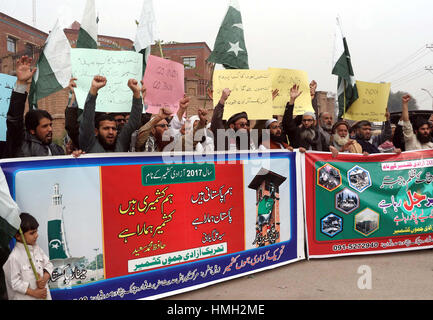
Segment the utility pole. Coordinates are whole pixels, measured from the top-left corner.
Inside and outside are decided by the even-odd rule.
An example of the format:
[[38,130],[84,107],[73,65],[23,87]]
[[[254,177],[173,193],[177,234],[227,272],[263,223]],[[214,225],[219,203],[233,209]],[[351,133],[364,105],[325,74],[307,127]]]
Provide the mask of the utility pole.
[[36,27],[36,0],[34,0],[32,1],[33,11],[33,27]]

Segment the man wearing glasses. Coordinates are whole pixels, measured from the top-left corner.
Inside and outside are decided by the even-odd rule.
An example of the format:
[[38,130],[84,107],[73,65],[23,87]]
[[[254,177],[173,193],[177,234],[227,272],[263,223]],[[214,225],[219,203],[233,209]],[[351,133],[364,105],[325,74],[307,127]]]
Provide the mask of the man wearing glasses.
[[231,93],[230,89],[226,88],[223,91],[219,102],[215,108],[211,122],[211,130],[214,136],[215,150],[219,151],[236,150],[257,150],[257,148],[252,138],[251,139],[250,123],[246,112],[241,112],[233,115],[224,123],[223,118],[225,104]]
[[[193,139],[188,139],[180,133],[173,136],[170,130],[171,126],[168,121],[168,118],[173,114],[169,108],[161,108],[158,114],[153,116],[147,123],[138,130],[135,148],[135,152],[157,152],[184,151],[182,150],[193,151],[198,141],[194,141]],[[195,124],[193,124],[193,135],[189,138],[194,138],[194,134],[199,130],[205,128],[207,121],[206,116],[208,115],[206,110],[199,109],[198,112],[199,121]],[[180,108],[186,110],[191,100],[186,96],[179,101]]]
[[118,133],[119,135],[122,129],[125,125],[127,123],[126,116],[124,113],[115,113],[114,115],[113,113],[114,119],[116,122],[116,124]]
[[321,134],[316,125],[316,115],[312,112],[306,112],[302,117],[302,123],[298,127],[294,118],[293,117],[293,112],[296,99],[303,93],[299,91],[299,86],[295,85],[291,88],[290,95],[290,100],[287,105],[283,119],[283,127],[289,138],[290,144],[293,148],[302,148],[306,150],[322,151],[329,152],[329,147],[326,142],[326,138]]

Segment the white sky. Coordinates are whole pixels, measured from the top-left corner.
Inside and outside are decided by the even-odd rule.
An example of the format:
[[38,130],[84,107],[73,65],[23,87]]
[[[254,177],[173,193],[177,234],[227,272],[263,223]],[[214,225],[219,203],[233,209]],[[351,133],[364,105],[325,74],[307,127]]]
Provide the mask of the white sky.
[[[352,63],[357,80],[374,82],[389,81],[393,83],[392,91],[407,91],[413,95],[422,109],[431,109],[433,100],[422,88],[428,89],[433,95],[433,73],[424,70],[426,66],[433,66],[433,51],[425,47],[429,44],[433,44],[433,20],[431,16],[433,9],[433,0],[381,0],[377,1],[329,0],[292,1],[282,0],[239,0],[243,20],[250,69],[265,69],[271,67],[307,70],[310,80],[315,79],[318,83],[318,90],[336,92],[337,78],[331,74],[336,15],[340,15],[352,58]],[[205,41],[212,50],[220,25],[227,9],[228,0],[154,0],[155,13],[160,31],[161,39],[165,41],[192,42]],[[143,0],[96,0],[100,19],[99,34],[129,38],[134,41],[136,28],[135,20],[139,20]],[[47,33],[54,24],[58,16],[63,26],[68,27],[74,20],[81,21],[86,0],[36,0],[37,6],[36,27]],[[0,0],[0,11],[32,25],[32,0],[11,1],[7,0]]]

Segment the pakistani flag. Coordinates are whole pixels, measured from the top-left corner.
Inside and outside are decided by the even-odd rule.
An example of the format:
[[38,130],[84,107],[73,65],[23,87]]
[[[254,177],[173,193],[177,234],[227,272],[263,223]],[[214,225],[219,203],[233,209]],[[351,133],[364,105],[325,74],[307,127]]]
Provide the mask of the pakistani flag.
[[0,167],[0,248],[7,250],[9,243],[16,234],[20,227],[21,221],[20,216],[20,210],[18,206],[12,198],[3,172]]
[[144,0],[140,20],[137,24],[137,30],[136,37],[134,45],[136,52],[143,54],[143,74],[144,74],[149,56],[151,51],[151,46],[155,41],[158,37],[158,30],[155,17],[153,4],[153,0]]
[[97,49],[98,45],[98,28],[96,11],[95,4],[95,0],[87,0],[82,22],[81,25],[78,36],[77,44],[76,48],[82,48]]
[[249,69],[248,59],[248,55],[245,43],[243,26],[240,8],[237,0],[230,0],[229,8],[221,26],[215,42],[214,49],[207,61],[217,64],[222,64],[227,69]]
[[350,107],[359,97],[353,70],[349,51],[346,39],[343,34],[339,18],[337,18],[337,27],[335,37],[335,46],[332,75],[333,74],[338,76],[338,88],[337,92],[338,96],[339,114],[339,118],[342,118],[343,116]]
[[70,258],[69,251],[66,242],[66,238],[64,225],[63,220],[63,205],[62,196],[60,193],[60,189],[59,184],[54,184],[54,193],[52,197],[52,203],[48,210],[48,240],[49,256],[50,260],[59,259],[65,259]]
[[31,107],[37,107],[37,101],[67,87],[71,78],[71,49],[70,44],[67,38],[59,24],[58,20],[51,31],[40,55],[37,65],[37,71],[33,77],[29,95],[29,103]]

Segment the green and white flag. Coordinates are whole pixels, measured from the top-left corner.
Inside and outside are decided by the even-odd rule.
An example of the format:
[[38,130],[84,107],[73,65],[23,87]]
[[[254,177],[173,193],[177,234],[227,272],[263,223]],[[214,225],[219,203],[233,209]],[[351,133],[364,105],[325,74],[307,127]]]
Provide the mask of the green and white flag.
[[143,74],[144,74],[149,56],[151,51],[151,46],[158,38],[158,30],[155,17],[153,4],[153,0],[144,0],[140,20],[137,24],[137,31],[134,46],[136,52],[143,54]]
[[335,38],[335,49],[334,53],[332,74],[337,75],[338,77],[338,87],[337,91],[338,99],[339,113],[338,117],[342,118],[343,116],[350,107],[359,97],[351,61],[351,59],[348,47],[347,42],[342,30],[339,18],[337,16],[337,22]]
[[63,217],[63,205],[62,196],[60,193],[59,184],[54,184],[54,192],[52,198],[52,203],[48,210],[48,238],[49,256],[50,260],[59,259],[66,259],[71,257],[67,245]]
[[12,198],[10,194],[9,188],[5,177],[3,172],[0,167],[0,247],[4,248],[4,249],[8,248],[9,243],[19,230],[21,222],[20,215],[20,210],[18,206]]
[[60,25],[58,20],[50,33],[38,60],[36,73],[33,77],[29,95],[29,103],[31,107],[37,107],[37,101],[67,87],[71,78],[71,49],[70,44]]
[[227,69],[249,69],[248,59],[248,55],[245,43],[243,24],[239,4],[237,0],[230,0],[230,2],[228,10],[221,26],[215,42],[214,49],[207,61],[217,64],[222,64]]
[[98,49],[98,28],[97,17],[96,13],[95,0],[87,0],[85,9],[78,36],[77,44],[76,48],[81,48]]

